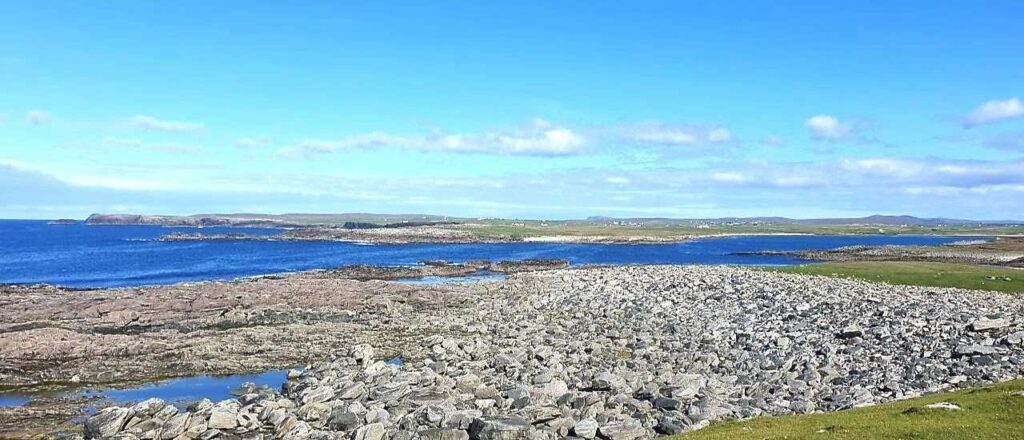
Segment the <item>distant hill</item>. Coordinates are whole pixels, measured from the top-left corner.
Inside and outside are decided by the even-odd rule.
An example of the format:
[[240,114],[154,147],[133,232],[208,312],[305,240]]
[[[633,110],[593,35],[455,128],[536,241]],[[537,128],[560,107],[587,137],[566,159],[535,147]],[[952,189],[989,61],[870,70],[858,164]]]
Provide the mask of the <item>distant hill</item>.
[[797,219],[782,217],[732,217],[697,219],[649,218],[630,218],[588,217],[585,221],[600,222],[618,221],[623,222],[633,222],[651,224],[706,223],[751,223],[774,224],[827,225],[867,225],[890,226],[904,225],[915,226],[962,225],[1017,225],[1024,224],[1024,221],[1010,220],[994,220],[984,221],[961,219],[939,218],[922,218],[904,215],[872,215],[867,217],[851,218],[831,218]]
[[288,227],[331,226],[358,223],[392,224],[405,222],[414,223],[430,223],[456,221],[460,219],[440,215],[347,213],[341,214],[267,214],[245,213],[213,214],[200,214],[185,216],[124,214],[97,214],[90,215],[84,222],[88,225],[149,225],[203,227],[217,226],[252,227]]
[[[479,221],[474,219],[424,214],[384,214],[362,213],[318,214],[291,213],[286,214],[226,213],[222,214],[200,214],[185,216],[123,214],[91,214],[84,223],[94,225],[150,225],[203,227],[212,226],[259,227],[283,227],[336,226],[363,224],[393,225],[403,223],[419,224]],[[619,222],[649,225],[739,224],[813,225],[832,226],[857,225],[885,226],[994,225],[1022,225],[1023,221],[983,221],[942,218],[922,218],[904,215],[874,215],[860,218],[835,218],[795,219],[783,217],[732,217],[701,219],[683,219],[658,217],[642,218],[619,218],[599,216],[589,217],[583,220],[568,220],[567,223],[602,223]]]

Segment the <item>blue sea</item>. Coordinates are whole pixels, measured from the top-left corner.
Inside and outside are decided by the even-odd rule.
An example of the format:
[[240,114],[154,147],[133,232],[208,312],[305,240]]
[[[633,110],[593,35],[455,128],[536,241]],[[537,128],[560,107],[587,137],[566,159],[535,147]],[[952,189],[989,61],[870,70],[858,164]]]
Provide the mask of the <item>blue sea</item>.
[[441,259],[456,262],[479,259],[502,260],[537,258],[562,258],[576,264],[702,264],[779,265],[798,264],[800,260],[785,255],[734,255],[738,252],[773,250],[825,249],[853,245],[932,245],[960,240],[964,237],[907,235],[783,236],[746,236],[702,239],[670,244],[576,244],[554,243],[444,244],[389,244],[371,245],[337,242],[301,241],[191,241],[163,242],[155,239],[170,232],[199,232],[211,234],[233,232],[266,235],[280,234],[278,229],[226,228],[180,228],[153,226],[54,225],[44,221],[0,220],[0,283],[34,284],[43,283],[81,288],[150,285],[191,281],[231,279],[248,276],[334,267],[351,264],[410,265],[426,260]]

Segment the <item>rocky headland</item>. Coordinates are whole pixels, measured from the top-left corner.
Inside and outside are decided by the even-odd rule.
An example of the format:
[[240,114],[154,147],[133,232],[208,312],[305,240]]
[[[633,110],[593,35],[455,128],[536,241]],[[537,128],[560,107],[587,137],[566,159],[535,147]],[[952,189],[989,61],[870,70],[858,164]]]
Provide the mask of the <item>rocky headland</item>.
[[[514,273],[502,282],[432,286],[408,286],[382,281],[356,281],[319,273],[231,282],[73,292],[51,288],[7,287],[2,294],[0,342],[6,385],[70,379],[92,382],[149,377],[154,371],[181,374],[241,372],[313,363],[292,373],[282,388],[245,389],[238,399],[179,408],[157,401],[102,410],[85,423],[86,436],[128,439],[255,438],[456,439],[575,438],[633,439],[697,429],[715,421],[765,415],[830,411],[1022,376],[1024,363],[1024,303],[1014,296],[949,289],[898,286],[725,267],[687,266],[621,266],[574,268]],[[397,355],[405,361],[402,368],[383,362]]]
[[853,246],[821,251],[799,251],[794,253],[803,259],[827,261],[919,261],[1020,267],[1024,267],[1024,237],[997,237],[991,241],[975,241],[960,242],[942,246]]
[[300,227],[304,225],[278,219],[266,218],[239,218],[226,216],[212,215],[178,216],[123,214],[92,214],[83,222],[88,225],[136,225],[182,227],[209,227],[218,226],[241,227]]
[[992,240],[969,240],[937,246],[912,246],[900,245],[868,246],[862,245],[823,250],[813,250],[737,252],[736,255],[791,255],[805,260],[828,261],[905,261],[950,263],[1018,267],[1024,267],[1024,237],[997,237]]

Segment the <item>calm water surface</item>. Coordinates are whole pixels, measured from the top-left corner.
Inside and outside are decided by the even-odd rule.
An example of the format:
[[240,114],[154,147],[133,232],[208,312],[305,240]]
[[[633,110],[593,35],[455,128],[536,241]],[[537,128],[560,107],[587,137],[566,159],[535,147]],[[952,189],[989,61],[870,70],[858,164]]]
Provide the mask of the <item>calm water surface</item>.
[[824,249],[853,245],[928,245],[952,242],[965,237],[890,235],[824,236],[751,236],[703,239],[671,244],[577,244],[555,243],[445,244],[396,244],[366,245],[337,242],[287,241],[197,241],[161,242],[154,239],[171,232],[200,232],[207,233],[244,232],[248,234],[274,235],[281,232],[275,229],[204,228],[200,229],[151,226],[119,226],[51,225],[44,221],[0,220],[0,283],[46,283],[74,287],[117,287],[221,279],[341,266],[349,264],[410,265],[425,260],[442,259],[457,262],[478,259],[502,260],[536,258],[563,258],[574,264],[708,264],[783,265],[800,263],[794,257],[775,255],[732,255],[737,252],[776,250]]

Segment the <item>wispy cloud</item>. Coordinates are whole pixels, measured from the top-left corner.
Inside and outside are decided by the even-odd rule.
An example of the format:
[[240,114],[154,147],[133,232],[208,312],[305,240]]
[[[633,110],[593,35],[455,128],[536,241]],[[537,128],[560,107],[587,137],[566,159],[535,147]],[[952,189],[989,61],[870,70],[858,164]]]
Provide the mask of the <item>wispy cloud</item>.
[[205,129],[205,124],[198,122],[190,122],[160,119],[155,117],[144,115],[137,115],[131,118],[131,125],[137,128],[149,130],[184,133],[201,131]]
[[669,146],[698,146],[728,144],[736,141],[736,137],[727,128],[716,126],[706,126],[698,124],[676,123],[669,123],[657,121],[618,124],[605,130],[620,140],[642,145]]
[[1024,153],[1024,132],[1010,132],[1006,133],[1001,133],[988,136],[983,140],[983,144],[988,147]]
[[132,139],[108,137],[101,142],[103,147],[122,147],[169,153],[195,153],[200,149],[192,146],[170,143],[153,143],[147,142],[137,139]]
[[958,144],[963,144],[976,145],[988,148],[1024,153],[1024,131],[1012,131],[1010,132],[995,133],[973,132],[962,132],[958,134],[945,136],[940,136],[936,137],[937,140]]
[[52,117],[50,113],[43,110],[34,109],[27,112],[25,116],[25,121],[30,124],[35,125],[42,125],[50,123],[52,121]]
[[808,118],[804,123],[805,128],[807,129],[812,139],[828,141],[840,141],[853,139],[854,133],[854,128],[853,124],[842,121],[835,117],[830,115],[821,114]]
[[267,147],[271,144],[271,140],[267,137],[263,136],[256,136],[254,137],[243,137],[235,140],[234,145],[240,148],[262,148]]
[[961,124],[964,128],[971,128],[979,125],[992,123],[1017,118],[1024,116],[1024,102],[1015,97],[1004,100],[990,100],[978,106],[962,119]]
[[771,146],[781,146],[786,142],[781,137],[773,135],[767,135],[762,137],[759,141],[762,145]]
[[[110,191],[95,203],[135,200],[153,204],[148,211],[177,212],[185,202],[195,211],[223,209],[223,204],[244,201],[252,206],[275,207],[278,211],[313,206],[346,206],[347,210],[367,209],[397,212],[428,211],[457,215],[558,216],[644,213],[662,216],[781,215],[805,216],[826,213],[905,213],[921,215],[994,218],[1019,216],[1024,206],[1024,161],[920,160],[880,157],[871,159],[820,161],[781,164],[764,162],[724,163],[710,168],[666,167],[615,171],[589,168],[555,170],[536,173],[496,174],[463,178],[440,177],[356,176],[328,173],[227,173],[222,170],[194,170],[192,179],[181,179],[154,163],[151,171],[139,169],[113,173],[106,170],[53,170],[0,159],[0,184],[4,184],[3,165],[23,173],[7,177],[9,183],[18,184],[27,172],[42,173],[77,189],[67,200],[82,202],[81,190]],[[36,193],[53,185],[41,181]],[[0,191],[0,204],[12,198]],[[34,203],[32,198],[21,197],[17,203]]]
[[297,142],[278,151],[281,156],[313,156],[347,150],[402,149],[407,150],[506,155],[543,156],[560,156],[578,154],[586,144],[586,138],[576,131],[541,120],[535,120],[526,128],[502,132],[470,133],[445,133],[415,134],[411,135],[374,132],[349,136],[331,140],[309,139]]

